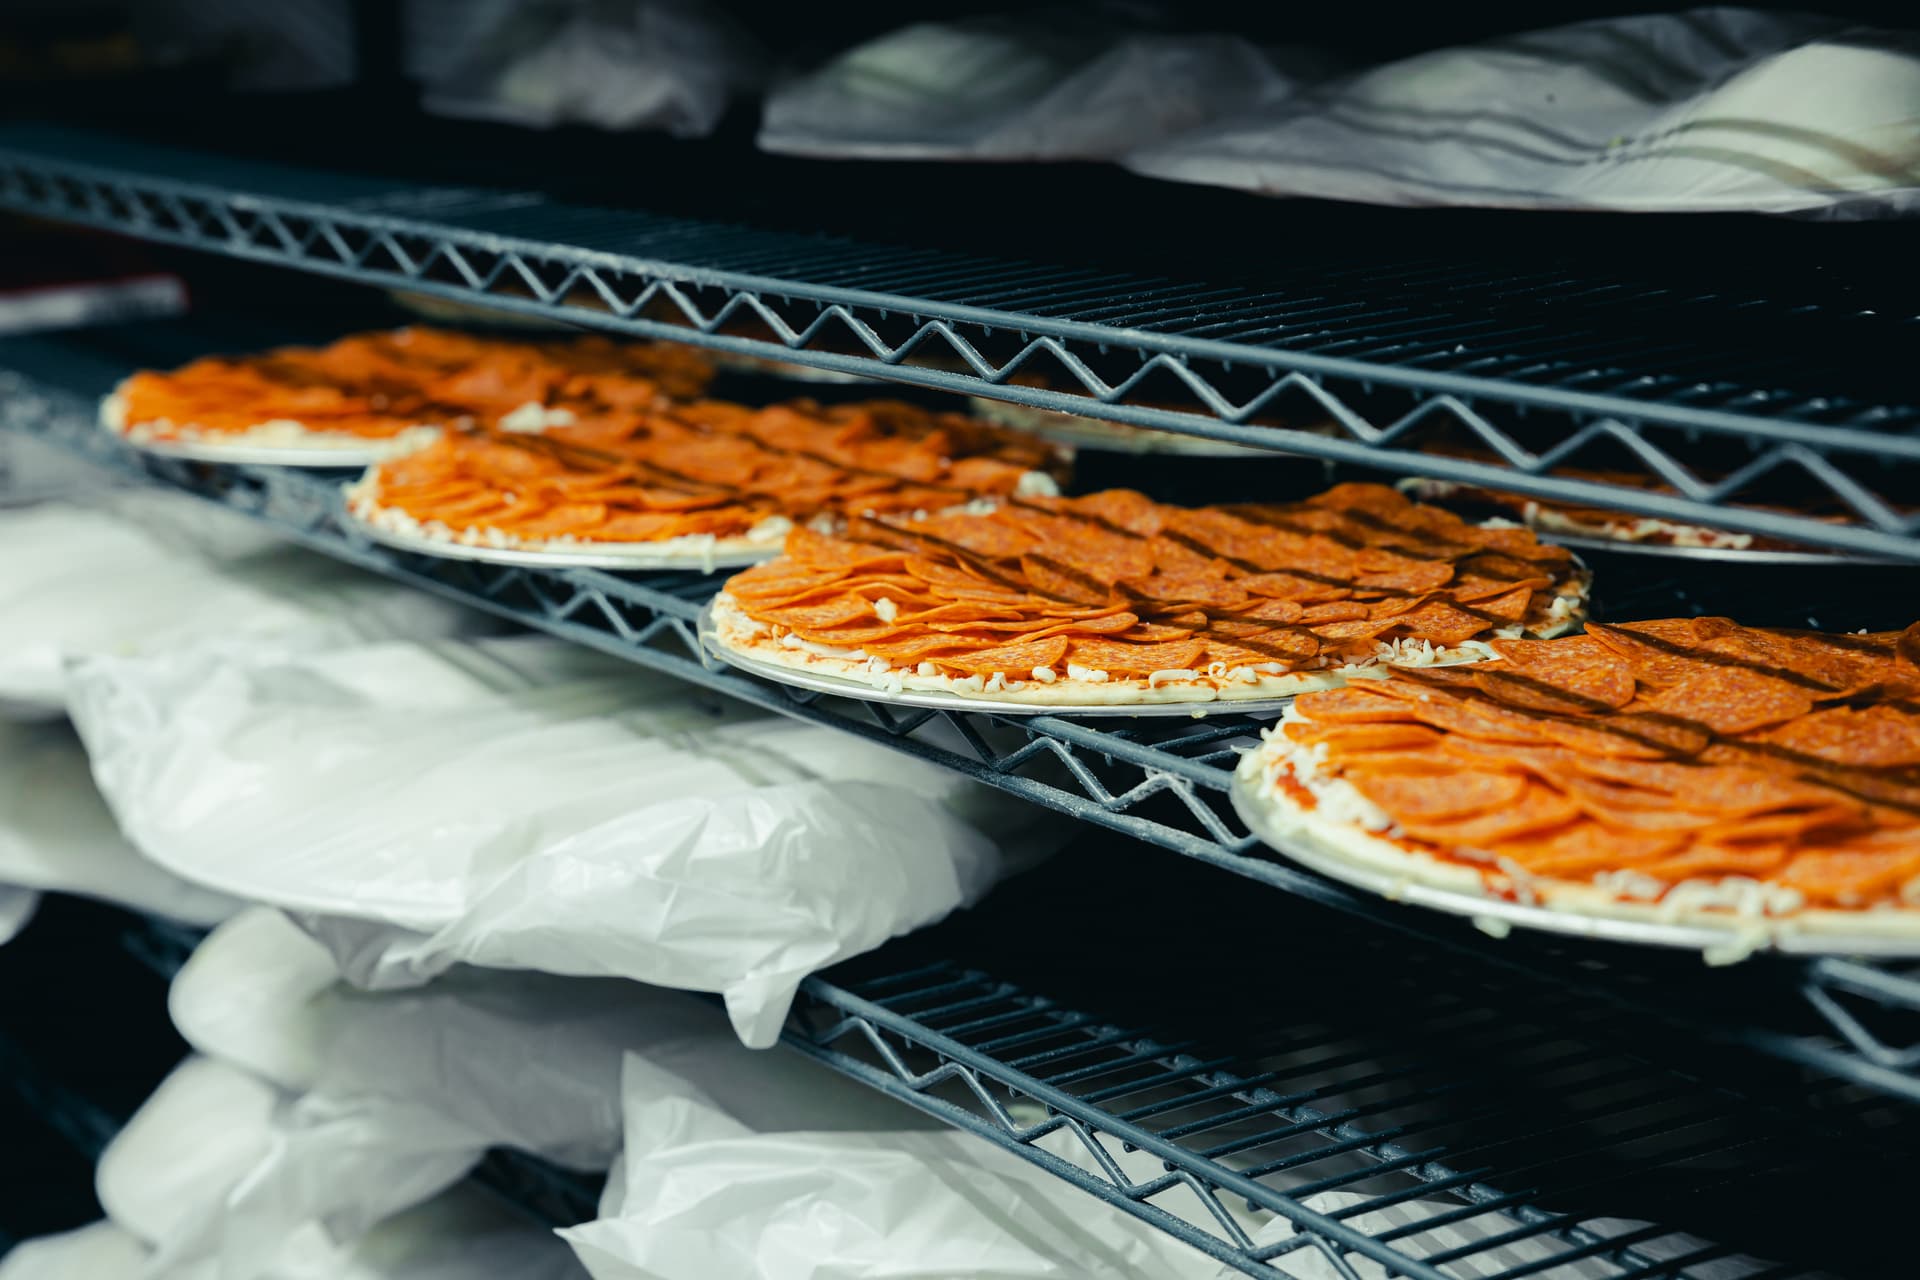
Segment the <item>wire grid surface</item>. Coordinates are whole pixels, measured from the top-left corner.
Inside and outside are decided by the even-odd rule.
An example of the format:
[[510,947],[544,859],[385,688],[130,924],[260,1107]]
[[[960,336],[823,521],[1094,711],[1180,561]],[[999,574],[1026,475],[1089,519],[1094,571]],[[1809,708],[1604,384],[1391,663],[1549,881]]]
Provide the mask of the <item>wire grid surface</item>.
[[1501,965],[1554,972],[1592,998],[1654,1012],[1681,1024],[1700,1024],[1752,1048],[1920,1102],[1920,966],[1894,967],[1839,960],[1759,966],[1770,976],[1766,999],[1738,1010],[1710,1004],[1711,1017],[1674,1001],[1668,981],[1651,979],[1636,954],[1619,947],[1601,950],[1517,937],[1496,945],[1455,921],[1401,907],[1302,871],[1262,850],[1232,816],[1225,798],[1238,745],[1250,742],[1258,723],[1231,716],[1186,723],[1107,727],[1054,716],[1002,720],[991,715],[899,710],[881,704],[834,699],[763,682],[702,660],[694,621],[717,580],[697,574],[621,576],[591,570],[539,571],[409,555],[373,544],[343,520],[337,479],[281,468],[211,466],[139,455],[94,424],[96,398],[125,372],[78,337],[0,341],[0,428],[11,427],[65,445],[120,474],[155,480],[246,513],[323,553],[761,706],[882,741],[1049,808]]
[[[1190,897],[1168,880],[1115,870],[1116,885],[1087,889],[1084,866],[1008,904],[1018,882],[967,921],[842,966],[809,984],[789,1042],[923,1109],[991,1138],[1250,1275],[1459,1277],[1763,1277],[1869,1273],[1903,1249],[1899,1215],[1882,1202],[1900,1193],[1920,1117],[1846,1085],[1745,1071],[1718,1076],[1713,1059],[1680,1055],[1641,1019],[1572,999],[1551,983],[1509,974],[1491,981],[1471,963],[1376,932],[1354,937],[1322,913]],[[1220,982],[1221,958],[1199,948],[1090,962],[1057,926],[1056,899],[1076,893],[1091,912],[1123,907],[1150,888],[1161,901],[1212,915],[1185,928],[1259,940],[1262,968],[1244,983]],[[1314,961],[1337,963],[1338,983],[1313,979]]]
[[[1692,1045],[1649,1043],[1645,1020],[1554,998],[1554,986],[1524,977],[1491,981],[1465,961],[1381,936],[1334,939],[1323,914],[1251,906],[1189,927],[1234,929],[1253,915],[1276,930],[1275,961],[1339,947],[1342,982],[1289,988],[1281,998],[1204,986],[1204,953],[1085,969],[1052,922],[1051,900],[1079,889],[1085,871],[1055,868],[1013,885],[968,916],[810,979],[784,1037],[788,1046],[1015,1153],[1247,1274],[1303,1276],[1591,1280],[1785,1280],[1818,1274],[1861,1275],[1897,1247],[1897,1216],[1876,1217],[1900,1191],[1920,1117],[1833,1082],[1737,1071],[1726,1090]],[[494,1149],[473,1173],[474,1180],[537,1221],[560,1227],[594,1218],[602,1180],[512,1149]],[[1192,908],[1196,886],[1134,864],[1091,895],[1095,911],[1155,890],[1162,902]],[[130,951],[171,955],[191,932],[150,920],[151,941]],[[1821,1271],[1753,1257],[1797,1250],[1834,1263]],[[1808,1177],[1828,1167],[1847,1171],[1828,1196],[1809,1189]]]
[[[1577,278],[1560,271],[1485,274],[1388,261],[1258,289],[979,257],[554,202],[538,192],[400,184],[176,150],[71,128],[0,125],[0,206],[233,256],[745,352],[1226,440],[1872,554],[1920,560],[1920,511],[1911,502],[1920,463],[1920,405],[1891,395],[1774,389],[1791,356],[1757,351],[1755,322],[1821,324],[1819,340],[1847,348],[1902,337],[1914,318],[1847,305],[1845,297],[1799,305]],[[1756,505],[1784,483],[1792,493],[1847,517],[1842,523]],[[1559,467],[1621,472],[1621,481],[1552,474]],[[1441,440],[1478,450],[1471,459],[1425,451]]]

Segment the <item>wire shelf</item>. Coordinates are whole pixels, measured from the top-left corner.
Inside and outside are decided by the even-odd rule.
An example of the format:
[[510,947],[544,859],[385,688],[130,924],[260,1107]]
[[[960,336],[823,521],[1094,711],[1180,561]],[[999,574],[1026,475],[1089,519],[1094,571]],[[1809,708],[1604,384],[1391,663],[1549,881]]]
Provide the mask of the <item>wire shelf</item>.
[[[1876,1274],[1905,1247],[1897,1204],[1920,1146],[1920,1114],[1854,1086],[1724,1058],[1637,1015],[1573,999],[1551,976],[1488,972],[1468,959],[1384,933],[1356,934],[1300,902],[1220,898],[1211,877],[1162,862],[1115,864],[1113,848],[1080,847],[966,914],[808,979],[782,1037],[787,1046],[926,1113],[987,1140],[1248,1275],[1433,1280],[1771,1280]],[[536,1221],[556,1228],[594,1219],[604,1178],[498,1147],[473,1170],[473,1180]],[[1059,929],[1056,902],[1070,896],[1095,917],[1116,918],[1148,899],[1174,918],[1160,948],[1113,955],[1089,968],[1080,938]],[[1262,973],[1314,975],[1335,964],[1341,981],[1221,984],[1218,959],[1201,938],[1260,937]],[[129,949],[167,953],[196,932],[149,920],[159,945]]]
[[[1358,936],[1299,904],[1225,903],[1155,869],[1124,869],[1091,881],[1084,865],[992,901],[981,911],[811,981],[789,1042],[872,1086],[998,1143],[1246,1273],[1410,1277],[1768,1277],[1876,1273],[1904,1248],[1883,1209],[1920,1118],[1848,1085],[1725,1067],[1686,1048],[1637,1017],[1571,998],[1553,982],[1515,973],[1491,978],[1471,962],[1376,932]],[[1067,894],[1100,919],[1127,910],[1147,893],[1185,918],[1176,936],[1257,939],[1259,968],[1246,983],[1221,982],[1221,957],[1205,947],[1111,950],[1091,972],[1051,905]],[[1844,1167],[1844,1185],[1810,1203],[1812,1180]]]
[[[987,714],[915,711],[820,696],[760,681],[702,660],[693,621],[716,581],[698,574],[618,575],[589,570],[539,571],[409,555],[372,543],[343,519],[337,480],[283,468],[211,466],[139,455],[95,425],[96,399],[126,371],[124,333],[103,353],[95,336],[0,341],[0,425],[58,443],[121,475],[157,481],[240,511],[325,554],[768,709],[881,741],[1088,824],[1123,834],[1318,903],[1373,920],[1491,967],[1550,974],[1588,999],[1657,1016],[1691,1036],[1708,1035],[1918,1102],[1920,1090],[1920,966],[1757,958],[1742,965],[1764,994],[1738,1005],[1724,999],[1724,978],[1704,973],[1696,957],[1649,958],[1624,948],[1517,936],[1496,943],[1461,922],[1406,908],[1319,878],[1268,853],[1233,818],[1225,797],[1237,748],[1252,741],[1259,723],[1236,715],[1172,723],[1096,724],[1059,717],[1004,719]],[[188,330],[170,325],[174,341],[192,341]]]
[[[1914,322],[1912,308],[1885,315],[1842,290],[1805,302],[1667,284],[1551,265],[1523,271],[1384,257],[1226,283],[1019,261],[559,202],[537,191],[430,185],[357,177],[169,148],[75,128],[0,125],[0,207],[225,255],[619,330],[1312,456],[1875,555],[1920,560],[1920,405],[1857,368],[1840,395],[1810,352],[1894,349]],[[1827,521],[1767,504],[1779,485],[1846,518]],[[1553,474],[1558,467],[1621,473],[1620,482]],[[1439,441],[1474,446],[1474,458],[1428,452]]]

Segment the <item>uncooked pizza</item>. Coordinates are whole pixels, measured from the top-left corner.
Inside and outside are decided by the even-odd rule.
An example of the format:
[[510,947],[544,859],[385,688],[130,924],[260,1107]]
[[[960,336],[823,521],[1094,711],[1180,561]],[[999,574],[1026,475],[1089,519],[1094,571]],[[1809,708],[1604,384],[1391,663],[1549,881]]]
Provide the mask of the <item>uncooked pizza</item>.
[[1525,529],[1483,529],[1378,485],[1342,485],[1301,503],[1184,509],[1118,489],[1075,498],[1012,497],[986,510],[955,511],[918,520],[860,515],[834,533],[796,527],[781,558],[733,576],[712,607],[714,640],[724,653],[891,691],[946,692],[1044,708],[1270,699],[1376,672],[1384,660],[1447,664],[1490,657],[1493,638],[1555,635],[1578,624],[1588,578],[1564,549],[1542,545]]
[[506,341],[420,327],[350,336],[324,347],[287,347],[252,356],[203,358],[171,372],[140,372],[123,381],[102,405],[102,423],[140,445],[198,444],[363,454],[412,447],[440,427],[465,422],[490,424],[514,414],[564,421],[576,414],[645,409],[702,392],[712,371],[698,355],[671,344],[618,343],[598,336],[551,342]]
[[1732,958],[1794,932],[1906,937],[1920,946],[1920,623],[1896,633],[1838,635],[1746,628],[1720,617],[1587,626],[1586,634],[1551,640],[1493,639],[1499,659],[1462,670],[1398,668],[1387,679],[1301,697],[1242,764],[1236,784],[1247,813],[1287,851],[1297,840],[1323,870],[1400,894],[1427,885],[1488,902],[1520,903],[1575,915],[1729,928]]
[[834,531],[852,517],[942,512],[984,499],[1058,493],[1053,473],[1065,467],[1057,453],[1026,437],[985,428],[963,415],[937,414],[901,402],[881,401],[825,407],[802,401],[757,410],[718,401],[699,401],[665,410],[570,415],[565,422],[528,423],[526,430],[467,428],[446,433],[425,447],[376,465],[347,490],[351,513],[377,530],[477,548],[555,550],[585,547],[688,551],[717,556],[776,554],[789,530],[799,524]]
[[[1553,499],[1543,499],[1491,487],[1431,478],[1412,478],[1400,485],[1418,499],[1447,505],[1473,517],[1492,515],[1511,519],[1548,536],[1569,539],[1577,545],[1607,545],[1624,549],[1673,549],[1735,553],[1808,553],[1805,547],[1782,539]],[[1664,495],[1676,495],[1678,490],[1645,473],[1587,468],[1557,468],[1553,476]],[[1807,494],[1805,500],[1739,503],[1728,505],[1788,514],[1829,523],[1845,523],[1855,518],[1833,499],[1820,506]],[[1433,451],[1483,461],[1499,461],[1486,453],[1436,447]]]

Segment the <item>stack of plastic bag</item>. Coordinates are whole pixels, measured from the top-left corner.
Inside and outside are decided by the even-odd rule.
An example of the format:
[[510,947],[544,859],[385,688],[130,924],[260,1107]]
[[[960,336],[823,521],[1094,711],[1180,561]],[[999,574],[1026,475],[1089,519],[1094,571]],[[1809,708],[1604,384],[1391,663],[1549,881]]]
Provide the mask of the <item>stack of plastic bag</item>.
[[70,496],[74,493],[111,487],[118,482],[116,477],[72,453],[24,432],[0,429],[0,510],[50,498]]
[[53,478],[71,493],[62,499],[0,509],[0,942],[24,927],[43,891],[75,893],[198,925],[222,920],[239,905],[230,897],[183,881],[140,857],[121,835],[95,788],[82,747],[59,718],[66,704],[66,665],[85,656],[189,648],[206,653],[324,648],[397,633],[445,634],[496,629],[492,621],[297,549],[235,513],[193,499],[145,488],[108,488],[95,476],[56,469],[9,474],[8,484]]
[[498,628],[480,615],[291,546],[242,516],[187,497],[146,489],[97,491],[72,500],[0,510],[0,717],[56,717],[65,705],[63,664],[76,657],[185,649],[246,652],[268,647],[317,648],[398,634],[430,636]]
[[434,113],[538,127],[584,124],[612,130],[662,130],[681,138],[711,134],[733,98],[759,86],[763,60],[749,37],[712,6],[681,0],[543,0],[506,7],[442,2],[415,6],[423,12],[410,16],[411,61],[426,74],[425,106]]
[[[563,1244],[506,1218],[489,1227],[490,1254],[469,1221],[457,1234],[434,1226],[473,1215],[460,1181],[489,1149],[508,1146],[582,1172],[606,1171],[620,1150],[621,1058],[634,1050],[679,1077],[694,1078],[757,1121],[803,1115],[827,1130],[898,1124],[898,1104],[797,1057],[742,1049],[718,1010],[693,997],[626,982],[461,970],[413,992],[368,994],[341,983],[326,952],[277,912],[254,908],[215,930],[179,973],[169,997],[170,1013],[197,1055],[179,1067],[110,1147],[97,1172],[99,1197],[116,1228],[137,1240],[148,1280],[283,1280],[349,1276],[555,1276],[579,1274]],[[441,1271],[379,1269],[379,1258],[441,1257]],[[103,1231],[25,1251],[107,1249]]]
[[[171,1074],[107,1150],[98,1169],[99,1195],[109,1217],[82,1230],[24,1243],[0,1262],[0,1280],[233,1280],[241,1276],[272,1280],[568,1280],[584,1274],[563,1245],[542,1228],[470,1185],[454,1186],[345,1239],[318,1221],[301,1222],[264,1251],[181,1253],[181,1226],[220,1217],[224,1203],[246,1194],[247,1184],[284,1138],[282,1111],[300,1102],[256,1077],[205,1057],[191,1057]],[[313,1161],[301,1173],[322,1188],[346,1174]]]
[[[803,1110],[750,1115],[640,1054],[624,1063],[625,1148],[594,1221],[562,1231],[597,1280],[774,1280],[795,1275],[821,1280],[968,1276],[1012,1280],[1149,1275],[1157,1280],[1227,1280],[1241,1274],[1024,1160],[963,1132],[822,1131]],[[1473,1276],[1543,1271],[1566,1280],[1602,1280],[1622,1274],[1619,1266],[1589,1257],[1555,1261],[1573,1245],[1534,1238],[1499,1244],[1523,1224],[1494,1210],[1461,1219],[1461,1203],[1439,1194],[1378,1205],[1377,1196],[1324,1190],[1301,1196],[1301,1208],[1371,1237],[1391,1233],[1396,1251],[1417,1258],[1457,1254]],[[1105,1139],[1100,1162],[1066,1129],[1056,1129],[1034,1144],[1049,1155],[1093,1172],[1104,1164],[1137,1186],[1165,1176],[1159,1158]],[[1278,1274],[1301,1280],[1390,1280],[1385,1266],[1357,1255],[1330,1256],[1304,1242],[1272,1258]],[[1678,1233],[1643,1240],[1645,1223],[1598,1218],[1578,1225],[1596,1236],[1629,1238],[1650,1259],[1678,1258],[1711,1247]],[[1296,1235],[1292,1221],[1223,1196],[1219,1205],[1257,1247],[1284,1245]],[[1182,1187],[1149,1202],[1211,1235],[1222,1234],[1214,1212]],[[1763,1269],[1753,1258],[1729,1258],[1698,1265],[1701,1277],[1731,1280]]]
[[826,157],[999,161],[1091,160],[1112,158],[1288,93],[1327,72],[1323,60],[1265,50],[1235,36],[1154,31],[1134,6],[1095,6],[911,25],[854,48],[815,71],[779,85],[768,97],[758,142],[767,151]]
[[[146,860],[124,839],[94,784],[83,749],[70,726],[60,721],[20,724],[0,721],[0,881],[17,893],[48,891],[79,895],[193,925],[212,925],[232,915],[242,905],[232,897],[189,883]],[[0,899],[0,921],[5,919],[4,899]]]
[[1652,211],[1754,211],[1840,218],[1909,215],[1920,208],[1920,33],[1854,29],[1842,21],[1804,14],[1715,8],[1602,19],[1421,54],[1278,100],[1131,153],[1122,163],[1150,176],[1286,196],[1310,196],[1381,204]]
[[12,940],[28,925],[37,912],[40,902],[40,894],[35,891],[12,886],[0,885],[0,946]]
[[627,1057],[624,1073],[626,1146],[595,1221],[562,1232],[597,1280],[691,1280],[800,1276],[816,1280],[853,1280],[857,1277],[990,1277],[994,1280],[1070,1276],[1212,1277],[1218,1269],[1210,1259],[1051,1175],[970,1135],[956,1132],[820,1131],[804,1110],[750,1119],[689,1080],[637,1055]]
[[812,972],[967,905],[1062,829],[1033,810],[939,768],[847,734],[748,711],[678,682],[541,637],[514,638],[261,656],[189,650],[82,662],[71,671],[72,709],[107,801],[134,844],[169,871],[232,895],[297,911],[358,984],[381,989],[417,984],[456,963],[630,979],[724,995],[741,1037],[757,1047],[772,1043],[800,982]]

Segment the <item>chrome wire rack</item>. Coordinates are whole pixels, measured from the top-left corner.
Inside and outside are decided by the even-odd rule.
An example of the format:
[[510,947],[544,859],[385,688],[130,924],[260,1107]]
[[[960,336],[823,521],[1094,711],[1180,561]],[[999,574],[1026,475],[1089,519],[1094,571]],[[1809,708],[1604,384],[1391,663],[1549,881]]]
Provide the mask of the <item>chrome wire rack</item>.
[[[973,911],[808,980],[782,1038],[786,1046],[996,1145],[1248,1275],[1429,1280],[1764,1280],[1873,1275],[1901,1250],[1900,1173],[1920,1151],[1920,1113],[1850,1084],[1721,1058],[1637,1015],[1574,999],[1552,978],[1485,971],[1464,957],[1378,931],[1356,936],[1325,913],[1287,899],[1222,901],[1209,874],[1162,861],[1116,860],[1111,844],[1077,848]],[[594,1218],[602,1179],[498,1148],[473,1171],[475,1180],[536,1220],[559,1227]],[[1057,902],[1069,895],[1103,918],[1152,899],[1176,917],[1159,949],[1136,949],[1089,969],[1079,941],[1057,929]],[[1261,973],[1303,973],[1337,962],[1341,981],[1223,984],[1205,936],[1259,937]],[[170,955],[190,932],[152,920],[153,940],[130,951]]]
[[[1491,977],[1469,961],[1374,930],[1360,936],[1303,904],[1211,895],[1191,872],[1121,863],[1105,847],[1035,874],[1043,882],[809,982],[787,1042],[925,1111],[991,1139],[1249,1275],[1459,1277],[1753,1277],[1869,1274],[1900,1253],[1883,1211],[1916,1130],[1914,1112],[1854,1087],[1786,1072],[1735,1071],[1639,1018],[1573,997],[1555,982],[1513,972]],[[1178,914],[1171,937],[1234,937],[1245,980],[1222,981],[1222,956],[1204,946],[1113,949],[1091,968],[1057,927],[1057,902],[1067,895],[1098,919],[1151,899]],[[1805,1203],[1811,1179],[1831,1161],[1866,1160],[1830,1196],[1832,1219]],[[1832,1229],[1845,1219],[1865,1233],[1836,1246]]]
[[[1257,734],[1259,724],[1241,715],[1138,726],[1048,716],[1013,720],[978,713],[904,712],[879,704],[821,697],[757,680],[702,661],[694,621],[715,580],[695,574],[624,576],[586,570],[546,571],[485,566],[400,552],[371,543],[343,520],[338,477],[267,467],[212,466],[141,456],[95,425],[96,402],[140,355],[143,335],[164,332],[175,345],[194,342],[191,326],[0,341],[0,425],[61,444],[121,475],[157,481],[240,511],[325,554],[760,706],[879,740],[1078,820],[1147,842],[1303,898],[1361,915],[1491,967],[1549,974],[1586,999],[1655,1016],[1691,1036],[1703,1034],[1920,1102],[1920,966],[1758,958],[1744,963],[1762,995],[1730,1003],[1720,974],[1705,974],[1697,957],[1652,957],[1617,947],[1518,936],[1495,942],[1461,922],[1393,904],[1306,873],[1264,851],[1231,814],[1225,799],[1235,752]],[[181,353],[150,352],[160,364]]]
[[1517,270],[1408,257],[1235,271],[1230,278],[1183,278],[1013,260],[561,202],[538,191],[427,185],[337,174],[176,149],[77,128],[0,125],[0,207],[216,253],[591,325],[1350,463],[1883,556],[1920,560],[1920,512],[1910,503],[1920,465],[1920,405],[1890,388],[1866,353],[1902,349],[1915,318],[1910,307],[1889,313],[1840,287],[1794,298],[1668,283],[1556,260]]

